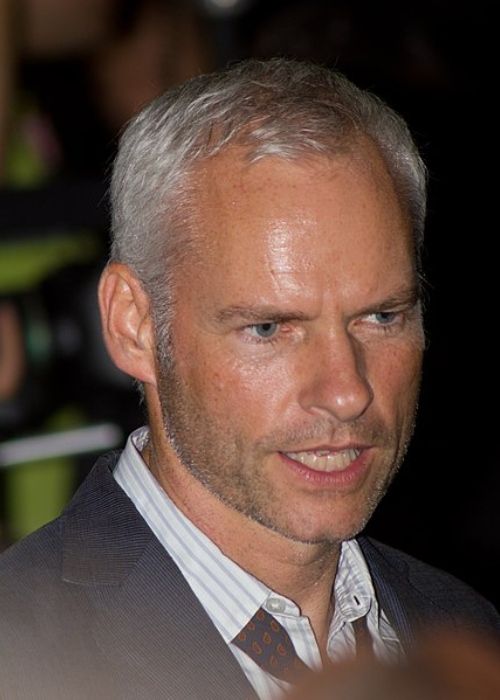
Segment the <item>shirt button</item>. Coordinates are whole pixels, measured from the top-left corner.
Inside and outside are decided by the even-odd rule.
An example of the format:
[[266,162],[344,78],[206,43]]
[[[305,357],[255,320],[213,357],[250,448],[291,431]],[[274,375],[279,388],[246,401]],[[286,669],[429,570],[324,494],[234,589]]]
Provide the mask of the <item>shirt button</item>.
[[266,604],[266,606],[270,612],[282,613],[285,609],[285,604],[282,600],[275,598],[269,598]]

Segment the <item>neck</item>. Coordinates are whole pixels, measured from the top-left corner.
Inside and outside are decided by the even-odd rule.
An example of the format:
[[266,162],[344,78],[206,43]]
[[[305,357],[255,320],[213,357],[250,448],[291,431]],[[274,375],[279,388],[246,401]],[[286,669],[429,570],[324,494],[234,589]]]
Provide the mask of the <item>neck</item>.
[[252,521],[248,521],[245,525],[246,536],[242,538],[240,534],[235,541],[224,532],[205,532],[226,554],[273,590],[290,599],[299,607],[301,614],[309,618],[320,649],[325,650],[330,624],[334,609],[332,592],[339,560],[340,546],[327,543],[319,544],[307,544],[290,540]]

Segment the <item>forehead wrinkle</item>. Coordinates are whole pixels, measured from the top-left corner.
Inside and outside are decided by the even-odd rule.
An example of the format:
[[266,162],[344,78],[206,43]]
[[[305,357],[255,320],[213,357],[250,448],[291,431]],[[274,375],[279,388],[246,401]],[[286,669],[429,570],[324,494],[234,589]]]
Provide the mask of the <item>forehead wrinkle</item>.
[[296,235],[290,232],[285,222],[281,222],[282,226],[275,227],[269,234],[270,244],[266,252],[266,267],[277,293],[283,292],[296,293],[305,292],[304,287],[304,283],[300,281],[300,273],[304,271],[304,261],[301,261],[301,270],[297,270],[297,262],[290,253],[290,248]]

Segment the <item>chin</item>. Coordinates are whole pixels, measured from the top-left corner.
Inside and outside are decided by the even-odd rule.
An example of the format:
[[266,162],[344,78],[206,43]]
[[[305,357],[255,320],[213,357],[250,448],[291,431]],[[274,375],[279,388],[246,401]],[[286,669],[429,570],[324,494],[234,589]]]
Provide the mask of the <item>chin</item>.
[[278,521],[274,518],[256,517],[252,518],[268,529],[291,541],[304,544],[324,544],[337,545],[358,535],[364,528],[369,518],[367,515],[359,519],[351,517],[344,520],[334,522],[330,520],[326,522],[320,522],[312,520],[309,514],[308,518]]

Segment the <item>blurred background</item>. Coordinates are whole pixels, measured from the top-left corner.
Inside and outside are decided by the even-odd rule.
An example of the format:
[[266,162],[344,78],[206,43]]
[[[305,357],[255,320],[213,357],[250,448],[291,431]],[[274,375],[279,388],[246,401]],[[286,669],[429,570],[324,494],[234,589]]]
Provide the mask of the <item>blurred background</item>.
[[500,507],[499,449],[497,445],[497,350],[495,340],[497,273],[494,240],[497,209],[492,148],[496,134],[494,59],[498,42],[491,2],[331,0],[0,0],[0,550],[58,514],[101,451],[121,446],[128,432],[143,422],[143,412],[129,380],[112,367],[101,344],[95,296],[96,279],[106,259],[108,244],[108,177],[120,129],[140,106],[168,87],[198,73],[248,57],[288,56],[315,60],[342,70],[350,79],[382,96],[408,120],[430,170],[430,197],[425,264],[428,292],[427,316],[428,346],[418,428],[406,463],[370,525],[368,533],[458,575],[500,606]]

